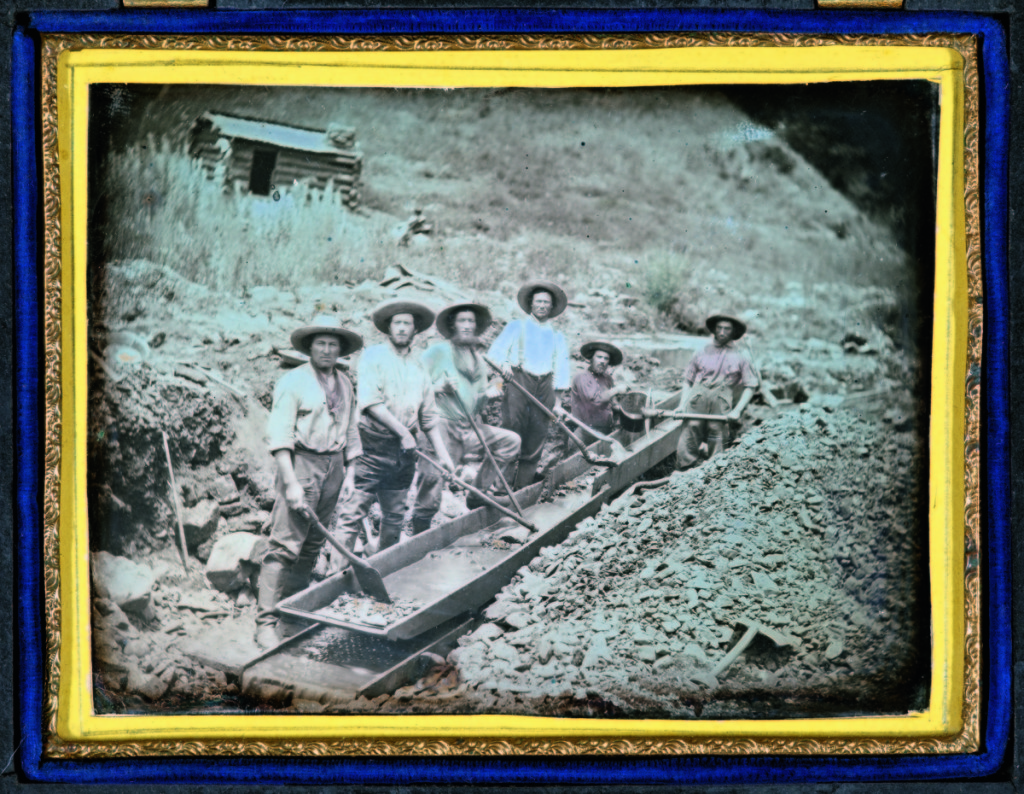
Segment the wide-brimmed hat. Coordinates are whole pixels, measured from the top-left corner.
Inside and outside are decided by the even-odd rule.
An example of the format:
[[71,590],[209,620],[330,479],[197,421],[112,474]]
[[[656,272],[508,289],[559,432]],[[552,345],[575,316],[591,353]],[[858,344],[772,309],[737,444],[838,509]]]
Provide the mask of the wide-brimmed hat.
[[557,285],[552,282],[544,280],[534,280],[528,282],[521,287],[518,293],[518,303],[527,314],[531,314],[531,305],[533,294],[540,289],[552,294],[553,305],[550,317],[553,318],[561,314],[566,308],[568,301],[565,292]]
[[307,355],[310,355],[310,345],[313,337],[317,335],[335,335],[340,341],[342,350],[340,354],[341,357],[347,356],[361,349],[363,345],[363,339],[357,333],[342,327],[340,319],[329,315],[318,315],[313,320],[311,324],[301,327],[293,332],[290,337],[293,348]]
[[623,362],[623,353],[619,348],[609,342],[602,340],[594,340],[581,345],[580,354],[589,361],[597,350],[605,351],[610,357],[610,366],[617,366]]
[[372,320],[376,328],[385,334],[389,333],[389,326],[391,318],[398,314],[413,314],[416,333],[420,333],[429,328],[434,321],[434,312],[426,306],[417,302],[402,300],[393,300],[380,305],[373,311]]
[[435,322],[436,329],[442,336],[449,339],[455,334],[449,319],[461,311],[471,311],[475,314],[477,327],[475,331],[478,335],[482,334],[492,322],[491,313],[486,307],[480,304],[469,302],[464,302],[451,305],[438,312]]
[[716,324],[721,321],[728,321],[733,324],[734,331],[732,339],[736,340],[742,337],[746,333],[747,327],[745,323],[729,313],[720,313],[710,315],[706,320],[705,326],[713,335]]

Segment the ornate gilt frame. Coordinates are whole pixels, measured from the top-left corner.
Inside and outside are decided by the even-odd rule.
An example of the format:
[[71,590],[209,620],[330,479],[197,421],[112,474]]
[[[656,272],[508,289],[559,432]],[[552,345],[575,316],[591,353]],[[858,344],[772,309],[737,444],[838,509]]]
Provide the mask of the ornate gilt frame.
[[[151,756],[238,756],[243,755],[309,757],[341,756],[566,755],[827,755],[944,754],[977,752],[981,739],[982,663],[982,584],[977,558],[982,547],[980,429],[982,393],[978,373],[982,363],[982,306],[981,205],[979,193],[979,99],[977,38],[969,35],[816,35],[765,33],[661,33],[622,35],[341,36],[45,35],[42,41],[41,97],[42,206],[45,235],[43,254],[43,312],[45,420],[45,464],[43,490],[44,607],[46,628],[44,757],[51,759],[133,758]],[[843,44],[948,48],[963,56],[963,196],[966,248],[967,377],[963,385],[964,413],[964,528],[962,729],[954,734],[934,737],[844,738],[640,737],[576,739],[484,737],[460,739],[431,737],[269,741],[247,741],[238,737],[209,740],[80,741],[61,739],[58,717],[61,697],[61,643],[68,625],[62,607],[61,546],[63,437],[64,335],[62,216],[58,105],[58,66],[62,53],[84,49],[120,49],[302,52],[643,49],[713,47],[827,48]]]

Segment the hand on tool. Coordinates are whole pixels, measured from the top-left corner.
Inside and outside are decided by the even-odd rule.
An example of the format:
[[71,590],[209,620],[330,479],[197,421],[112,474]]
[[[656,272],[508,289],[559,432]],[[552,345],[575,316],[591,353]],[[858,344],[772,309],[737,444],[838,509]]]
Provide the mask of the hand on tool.
[[296,479],[286,485],[285,495],[287,504],[291,509],[302,512],[306,509],[305,498],[305,492],[302,486]]
[[555,415],[560,418],[566,418],[570,415],[561,406],[557,401],[552,410]]
[[415,437],[411,433],[406,430],[400,437],[401,449],[405,451],[410,451],[415,449],[417,445]]
[[512,380],[513,374],[513,369],[510,363],[505,363],[501,365],[500,370],[502,378],[507,382]]
[[350,498],[355,493],[355,466],[350,462],[347,469],[339,495],[339,500],[344,501]]
[[741,417],[742,412],[742,408],[738,407],[731,410],[727,415],[726,413],[726,418],[731,422],[739,422]]

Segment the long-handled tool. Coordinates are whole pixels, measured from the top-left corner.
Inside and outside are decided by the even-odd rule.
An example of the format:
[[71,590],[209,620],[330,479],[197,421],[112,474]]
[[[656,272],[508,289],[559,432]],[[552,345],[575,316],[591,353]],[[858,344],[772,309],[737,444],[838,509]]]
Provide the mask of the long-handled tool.
[[[587,462],[593,465],[599,465],[611,468],[615,467],[619,464],[609,458],[599,458],[592,455],[587,448],[586,444],[552,411],[520,384],[513,380],[506,381],[513,386],[531,401],[544,414],[553,421],[565,432]],[[496,372],[501,373],[501,367],[485,355],[484,359]]]
[[166,431],[161,431],[166,459],[168,467],[173,503],[177,520],[178,536],[180,544],[179,550],[183,566],[187,571],[189,564],[189,560],[186,537],[184,530],[181,506],[175,480],[168,442],[168,437]]
[[512,489],[503,475],[500,468],[484,438],[482,433],[457,391],[453,388],[448,391],[454,398],[457,404],[477,436],[489,461],[496,471],[498,479],[508,495],[515,510],[520,516],[524,514]]
[[755,621],[740,617],[736,622],[746,628],[745,632],[737,643],[715,667],[711,672],[713,676],[717,677],[730,667],[745,650],[759,633],[767,637],[779,647],[796,646],[800,645],[799,639],[784,634]]
[[725,415],[714,415],[708,414],[690,413],[668,410],[654,412],[653,415],[658,416],[668,417],[676,419],[702,420],[715,421],[728,421],[733,422],[738,420],[733,420]]
[[498,510],[533,532],[537,532],[537,527],[522,516],[505,507],[474,486],[458,478],[430,456],[417,449],[413,449],[416,455],[439,470],[459,486],[476,495],[492,507]]
[[331,545],[348,559],[351,565],[356,579],[362,590],[376,600],[386,603],[392,602],[384,584],[383,578],[378,570],[356,555],[330,534],[310,508],[304,507],[301,512],[324,536]]
[[620,441],[606,434],[600,432],[578,419],[577,417],[570,415],[566,417],[566,421],[571,422],[598,440],[609,442],[612,446],[615,453],[625,453],[625,448]]

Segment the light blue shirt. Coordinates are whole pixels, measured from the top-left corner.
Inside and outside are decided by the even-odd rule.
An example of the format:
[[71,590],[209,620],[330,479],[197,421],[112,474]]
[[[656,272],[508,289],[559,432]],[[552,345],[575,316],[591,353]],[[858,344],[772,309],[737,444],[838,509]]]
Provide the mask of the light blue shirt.
[[510,322],[494,341],[489,351],[489,357],[498,364],[509,364],[520,367],[534,376],[553,374],[553,387],[557,390],[569,389],[570,383],[570,370],[568,346],[563,334],[554,330],[549,324],[539,322],[532,316]]

